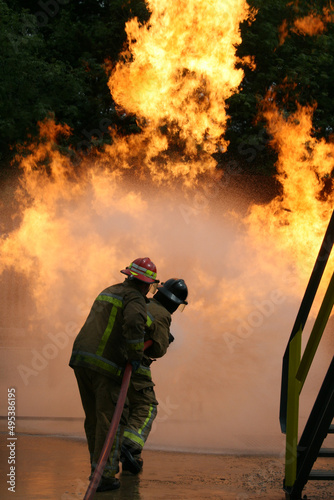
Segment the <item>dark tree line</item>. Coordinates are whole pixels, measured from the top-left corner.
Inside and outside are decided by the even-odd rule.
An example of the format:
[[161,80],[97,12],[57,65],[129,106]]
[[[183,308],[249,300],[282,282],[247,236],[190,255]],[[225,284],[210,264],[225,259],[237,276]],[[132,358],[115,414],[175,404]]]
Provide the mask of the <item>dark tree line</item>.
[[[332,84],[334,77],[334,10],[327,17],[333,20],[324,24],[325,30],[317,35],[304,35],[295,29],[295,21],[311,14],[318,15],[321,20],[325,20],[324,9],[329,7],[330,2],[321,0],[292,2],[279,0],[248,0],[248,4],[258,10],[255,21],[249,26],[245,22],[241,27],[242,43],[238,49],[238,56],[253,55],[257,69],[253,70],[244,66],[245,77],[241,85],[241,91],[230,98],[229,107],[230,121],[226,136],[231,141],[229,153],[232,157],[237,156],[246,171],[255,168],[252,160],[256,151],[257,160],[261,157],[260,165],[269,172],[273,162],[273,152],[266,146],[269,139],[265,131],[264,124],[260,119],[256,124],[258,106],[267,94],[268,90],[275,92],[275,99],[283,113],[288,115],[296,110],[296,103],[316,105],[313,120],[315,135],[331,139],[334,129],[334,88]],[[283,27],[285,27],[286,35],[282,38]]]
[[28,134],[37,134],[36,123],[52,113],[58,122],[67,124],[74,130],[71,139],[72,145],[87,146],[92,136],[100,141],[108,140],[108,133],[97,138],[91,132],[95,130],[107,130],[108,125],[117,124],[121,127],[131,127],[131,123],[120,121],[116,113],[107,83],[107,77],[104,65],[106,59],[116,60],[126,39],[124,28],[127,20],[134,16],[145,22],[149,16],[144,2],[135,0],[125,2],[121,0],[102,1],[92,0],[41,0],[37,1],[25,0],[0,0],[0,141],[0,161],[11,155],[11,146],[24,141]]
[[[117,126],[121,133],[139,132],[134,116],[123,120],[118,116],[107,84],[107,77],[104,65],[106,59],[116,62],[126,39],[124,27],[127,20],[135,16],[143,23],[148,21],[150,14],[144,1],[134,0],[0,0],[0,161],[2,165],[9,161],[16,144],[37,133],[36,123],[52,113],[57,122],[69,124],[73,131],[70,141],[72,147],[80,148],[110,140],[109,134],[103,132],[109,126]],[[328,1],[248,0],[248,4],[259,10],[252,25],[245,23],[241,26],[242,43],[238,48],[238,56],[253,55],[256,66],[255,70],[244,67],[245,76],[238,93],[229,98],[229,126],[226,136],[230,143],[228,157],[236,158],[244,170],[255,171],[261,164],[265,172],[270,173],[274,155],[267,145],[268,139],[262,122],[255,123],[259,103],[270,89],[275,89],[281,107],[287,115],[295,110],[297,100],[300,104],[317,103],[314,119],[315,133],[322,137],[330,137],[334,128],[334,22],[327,22],[325,31],[315,36],[303,35],[292,28],[295,20],[312,12],[323,16],[323,8],[330,6]],[[258,152],[256,166],[249,159],[252,148]],[[283,44],[280,29],[284,24],[286,35]]]

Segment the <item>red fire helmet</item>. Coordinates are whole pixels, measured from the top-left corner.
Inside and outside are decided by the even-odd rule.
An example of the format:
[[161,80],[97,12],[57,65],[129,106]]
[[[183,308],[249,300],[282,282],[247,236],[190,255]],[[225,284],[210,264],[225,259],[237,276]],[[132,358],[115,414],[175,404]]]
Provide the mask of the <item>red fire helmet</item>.
[[155,264],[147,257],[143,258],[138,258],[134,260],[131,264],[124,269],[120,271],[120,272],[129,276],[132,276],[137,279],[144,282],[149,283],[159,283],[159,280],[156,279],[157,274],[157,270]]

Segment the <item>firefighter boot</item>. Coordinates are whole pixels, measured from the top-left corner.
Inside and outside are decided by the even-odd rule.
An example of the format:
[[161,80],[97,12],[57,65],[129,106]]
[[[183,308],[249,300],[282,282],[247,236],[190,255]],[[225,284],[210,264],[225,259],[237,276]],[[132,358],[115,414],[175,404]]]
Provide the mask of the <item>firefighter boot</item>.
[[122,445],[121,451],[121,455],[120,459],[122,463],[122,470],[125,471],[131,472],[133,474],[137,474],[142,471],[143,465],[143,461],[141,457],[140,458],[140,453],[137,452],[137,454],[132,450],[124,445]]
[[98,486],[96,490],[96,492],[101,492],[119,489],[120,487],[120,480],[114,477],[107,477],[109,478],[102,477]]

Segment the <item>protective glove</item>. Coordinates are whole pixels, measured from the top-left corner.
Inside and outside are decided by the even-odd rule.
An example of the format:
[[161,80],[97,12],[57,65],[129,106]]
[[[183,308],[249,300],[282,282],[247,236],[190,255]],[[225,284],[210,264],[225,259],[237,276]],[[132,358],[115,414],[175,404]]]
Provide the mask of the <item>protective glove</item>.
[[174,337],[169,331],[169,344],[174,341]]
[[140,365],[140,360],[132,360],[133,361],[130,361],[131,366],[132,364],[132,373],[136,372],[139,369]]

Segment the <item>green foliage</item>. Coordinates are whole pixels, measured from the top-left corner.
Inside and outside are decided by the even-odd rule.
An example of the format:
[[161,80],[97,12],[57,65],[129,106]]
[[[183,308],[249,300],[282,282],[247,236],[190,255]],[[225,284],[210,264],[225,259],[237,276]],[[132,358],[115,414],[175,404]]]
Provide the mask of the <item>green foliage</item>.
[[[144,0],[0,0],[0,41],[2,49],[0,55],[0,160],[8,156],[11,146],[24,141],[28,135],[37,134],[37,122],[52,113],[57,122],[69,124],[73,133],[64,147],[70,145],[80,150],[109,141],[108,127],[116,126],[122,134],[137,132],[135,117],[123,119],[118,117],[108,86],[104,64],[107,59],[115,64],[126,41],[125,24],[128,19],[135,16],[144,24],[150,17]],[[324,32],[316,36],[304,35],[293,29],[295,20],[312,12],[321,14],[330,3],[324,0],[291,2],[287,0],[248,0],[248,4],[258,10],[255,21],[251,24],[245,23],[241,26],[242,42],[238,49],[238,57],[253,56],[256,66],[255,70],[243,65],[245,76],[238,92],[228,100],[229,124],[226,137],[230,142],[227,154],[216,154],[218,161],[229,161],[250,172],[262,169],[271,175],[275,159],[273,151],[268,146],[269,138],[261,121],[256,122],[259,104],[269,90],[275,89],[279,105],[287,115],[295,110],[296,102],[318,104],[314,116],[314,127],[319,136],[329,136],[334,130],[334,24],[328,23]],[[286,26],[286,38],[282,38],[281,26]]]
[[0,41],[2,49],[0,56],[0,80],[1,84],[0,119],[0,159],[8,154],[9,148],[24,141],[28,134],[33,135],[37,133],[37,123],[52,113],[57,122],[68,124],[72,129],[73,133],[69,140],[73,146],[81,149],[89,147],[92,138],[110,140],[109,134],[105,134],[109,126],[125,127],[124,133],[132,120],[121,121],[117,116],[107,83],[108,78],[104,66],[105,60],[116,61],[126,39],[124,27],[127,20],[132,16],[138,16],[143,23],[149,16],[144,2],[136,1],[125,2],[121,0],[106,1],[88,0],[45,0],[35,1],[19,0],[8,2],[0,0]]
[[[256,121],[258,113],[258,105],[270,89],[276,91],[276,99],[282,111],[288,114],[295,111],[297,102],[303,105],[316,103],[317,107],[314,116],[314,128],[319,136],[327,137],[334,131],[334,92],[332,83],[334,76],[334,23],[328,23],[324,32],[313,36],[299,33],[294,27],[295,20],[313,13],[323,16],[323,8],[329,6],[329,1],[306,1],[290,2],[283,0],[248,0],[249,5],[257,9],[256,20],[250,25],[244,23],[241,27],[242,43],[238,48],[238,54],[241,58],[249,54],[255,58],[256,70],[244,67],[245,76],[238,94],[231,97],[228,104],[230,117],[227,138],[231,141],[230,152],[242,162],[245,158],[240,151],[244,151],[246,147],[259,137],[263,138],[265,124]],[[257,154],[257,162],[263,165],[269,160],[268,169],[273,159],[272,153],[268,155],[268,148],[264,148],[263,155]],[[257,169],[257,165],[246,159],[245,168],[251,170]],[[286,37],[281,38],[280,28],[285,24],[286,28]]]

